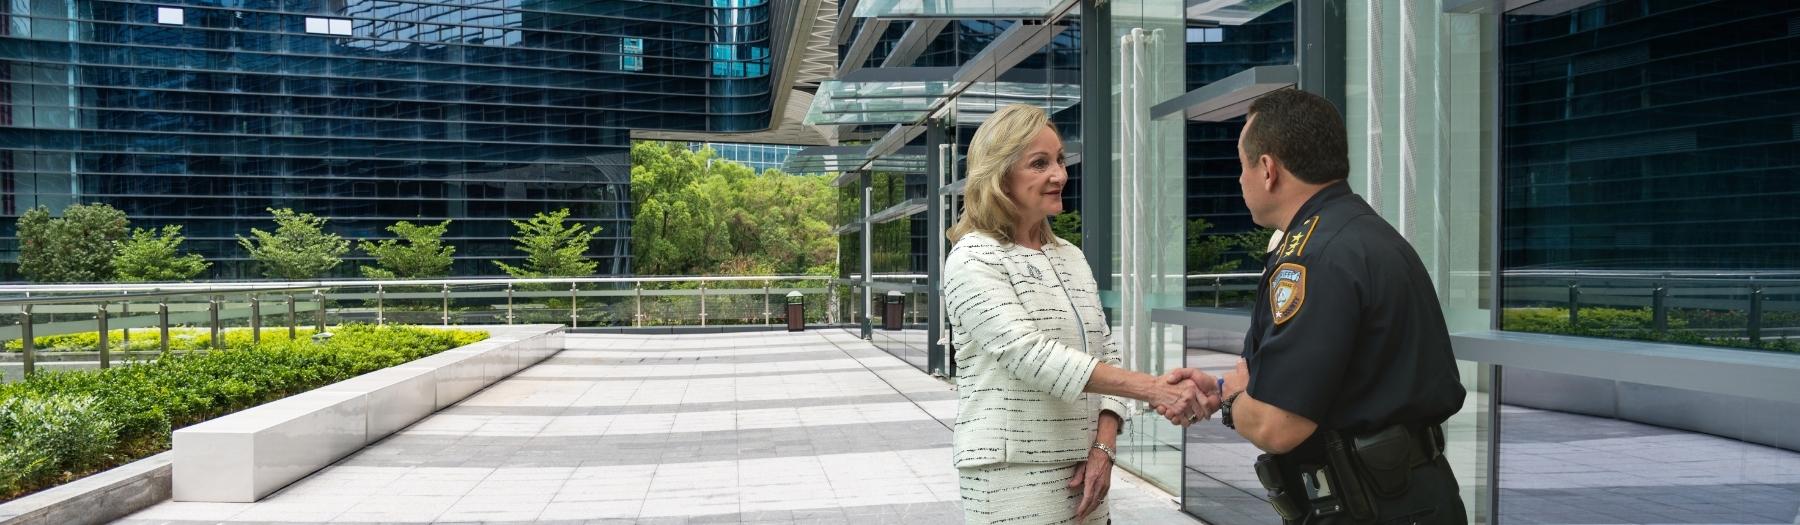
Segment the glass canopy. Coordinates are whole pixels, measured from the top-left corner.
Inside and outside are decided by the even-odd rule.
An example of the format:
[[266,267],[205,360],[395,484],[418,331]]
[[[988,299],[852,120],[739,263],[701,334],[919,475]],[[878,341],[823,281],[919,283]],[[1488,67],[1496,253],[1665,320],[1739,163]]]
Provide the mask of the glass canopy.
[[865,168],[872,171],[904,173],[924,173],[927,168],[927,160],[923,147],[908,147],[876,159],[871,163],[865,146],[838,146],[811,148],[794,153],[782,166],[781,171],[792,174],[815,174],[851,171]]
[[970,84],[958,94],[957,83],[948,81],[869,82],[822,81],[804,122],[810,125],[863,124],[912,124],[920,122],[933,110],[942,106],[946,97],[955,95],[959,121],[979,121],[1000,108],[1013,104],[1031,104],[1055,113],[1079,103],[1081,86],[1074,84],[1052,84],[1017,82],[980,82]]
[[1055,0],[862,0],[857,3],[852,16],[860,18],[872,17],[891,18],[951,18],[974,19],[1017,18],[1037,19],[1046,17],[1059,2]]

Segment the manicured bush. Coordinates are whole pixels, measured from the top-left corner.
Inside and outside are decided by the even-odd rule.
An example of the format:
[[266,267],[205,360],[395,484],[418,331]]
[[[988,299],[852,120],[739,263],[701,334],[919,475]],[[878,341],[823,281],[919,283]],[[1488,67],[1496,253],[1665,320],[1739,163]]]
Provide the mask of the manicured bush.
[[[1648,308],[1583,307],[1578,312],[1578,326],[1570,327],[1567,308],[1551,307],[1547,308],[1508,308],[1503,313],[1503,330],[1515,331],[1653,341],[1698,345],[1719,346],[1800,353],[1800,341],[1777,338],[1766,338],[1759,344],[1751,343],[1747,338],[1710,336],[1695,330],[1703,328],[1745,328],[1748,320],[1739,312],[1735,323],[1722,323],[1716,318],[1732,316],[1731,312],[1718,313],[1710,311],[1672,309],[1668,315],[1666,331],[1658,334],[1654,327],[1653,312]],[[1771,324],[1768,326],[1789,326],[1793,324]]]
[[109,462],[117,439],[117,425],[103,416],[97,397],[89,395],[54,395],[44,398],[11,398],[0,400],[0,443],[6,443],[0,450],[0,492],[11,493],[21,486],[34,480],[50,479],[60,482],[71,479],[71,473],[86,471]]
[[[34,337],[34,349],[41,352],[82,351],[98,351],[98,332],[74,333]],[[109,344],[110,351],[160,351],[161,334],[158,328],[135,328],[130,330],[131,339],[127,345],[124,339],[124,330],[109,330]],[[210,348],[211,335],[206,328],[170,328],[170,351],[198,350]],[[227,349],[242,349],[252,345],[253,334],[251,330],[244,328],[234,328],[221,331]],[[263,329],[261,336],[264,342],[288,339],[286,327]],[[10,352],[22,352],[22,340],[14,339],[5,342],[4,350]],[[309,339],[315,330],[311,328],[296,328],[296,338]]]
[[485,339],[485,332],[393,326],[347,325],[338,327],[326,342],[315,342],[305,337],[288,341],[285,330],[265,330],[263,343],[251,345],[246,331],[238,342],[236,332],[226,332],[228,350],[168,355],[159,359],[101,370],[44,371],[18,383],[0,385],[0,454],[0,501],[167,449],[172,430],[318,387]]

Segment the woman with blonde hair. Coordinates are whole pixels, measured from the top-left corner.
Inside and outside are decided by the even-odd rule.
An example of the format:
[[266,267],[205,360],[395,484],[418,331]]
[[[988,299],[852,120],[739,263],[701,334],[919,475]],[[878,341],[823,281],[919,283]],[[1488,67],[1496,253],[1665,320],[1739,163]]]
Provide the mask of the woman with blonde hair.
[[1201,372],[1191,381],[1173,376],[1158,377],[1122,368],[1119,350],[1102,311],[1096,282],[1079,248],[1053,235],[1047,218],[1062,211],[1062,191],[1067,181],[1062,142],[1041,108],[1017,104],[998,111],[978,129],[969,148],[964,212],[948,235],[955,244],[944,265],[944,294],[955,346],[958,417],[954,433],[954,464],[959,470],[962,503],[968,523],[1107,523],[1106,502],[1118,433],[1127,415],[1127,398],[1146,401],[1173,424],[1186,425],[1209,416],[1219,403],[1215,381]]

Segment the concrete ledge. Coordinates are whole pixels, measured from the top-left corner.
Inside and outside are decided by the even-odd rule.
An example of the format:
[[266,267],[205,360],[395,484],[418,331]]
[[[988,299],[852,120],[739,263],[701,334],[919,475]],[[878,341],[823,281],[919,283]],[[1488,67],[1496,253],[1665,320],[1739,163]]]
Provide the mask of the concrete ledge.
[[217,502],[254,502],[336,461],[563,349],[564,327],[557,325],[519,325],[465,328],[487,330],[489,339],[177,430],[173,437],[173,499],[180,501]]
[[111,522],[168,499],[171,493],[172,452],[165,452],[58,486],[0,505],[0,523],[27,525],[85,525]]

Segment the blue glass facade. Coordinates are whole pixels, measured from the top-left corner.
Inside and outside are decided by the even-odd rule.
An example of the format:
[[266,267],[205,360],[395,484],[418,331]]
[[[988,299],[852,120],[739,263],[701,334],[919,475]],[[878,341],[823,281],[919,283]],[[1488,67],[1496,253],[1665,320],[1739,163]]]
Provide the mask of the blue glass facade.
[[798,146],[734,143],[711,143],[691,142],[688,147],[695,151],[710,147],[719,158],[739,163],[749,167],[758,173],[768,169],[779,169],[788,157],[805,148]]
[[[332,218],[331,229],[349,238],[379,238],[394,220],[454,220],[446,238],[457,247],[456,275],[496,274],[492,261],[516,258],[509,220],[568,207],[575,219],[602,228],[590,253],[603,260],[601,273],[629,273],[629,134],[632,129],[734,132],[767,129],[772,98],[768,6],[761,0],[716,0],[673,2],[576,2],[529,0],[464,0],[453,4],[389,0],[256,0],[154,4],[97,0],[10,0],[0,3],[0,238],[0,260],[16,257],[11,221],[40,203],[56,211],[73,202],[108,203],[125,211],[137,226],[183,224],[191,248],[216,261],[214,277],[255,277],[233,235],[271,226],[265,209],[287,207]],[[338,270],[353,275],[355,263]]]
[[[1236,145],[1245,119],[1238,118],[1225,122],[1190,122],[1186,128],[1187,220],[1203,219],[1211,225],[1206,235],[1226,235],[1246,232],[1259,228],[1253,223],[1244,203],[1238,181],[1241,171]],[[1256,66],[1290,64],[1295,62],[1295,6],[1288,2],[1240,25],[1189,27],[1186,32],[1186,89],[1196,89]],[[1189,273],[1209,273],[1214,261],[1190,262]],[[1242,250],[1234,250],[1225,260],[1242,259]]]
[[1667,270],[1793,270],[1800,259],[1800,215],[1793,210],[1800,189],[1800,26],[1800,8],[1787,3],[1607,1],[1550,16],[1507,16],[1504,31],[1503,267],[1509,269],[1555,268]]

